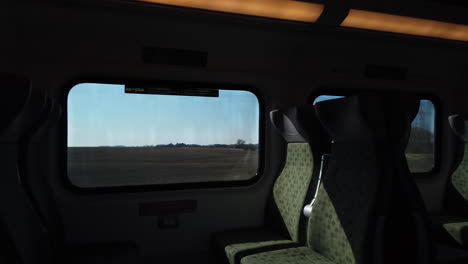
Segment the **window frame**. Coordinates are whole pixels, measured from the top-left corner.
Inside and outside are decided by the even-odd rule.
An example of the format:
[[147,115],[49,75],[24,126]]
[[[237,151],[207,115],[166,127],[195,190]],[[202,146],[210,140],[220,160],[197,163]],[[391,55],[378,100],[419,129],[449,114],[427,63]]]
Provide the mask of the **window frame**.
[[[164,80],[158,79],[148,80],[101,78],[80,78],[67,82],[63,86],[63,93],[60,100],[62,108],[62,112],[59,123],[60,135],[59,133],[60,148],[59,152],[60,172],[62,175],[62,182],[67,189],[75,193],[82,194],[98,194],[140,192],[167,191],[199,189],[207,189],[230,188],[251,186],[258,182],[264,174],[265,160],[265,103],[264,98],[258,89],[250,85],[208,82],[198,82],[171,80]],[[228,90],[247,91],[252,93],[256,96],[259,106],[259,119],[258,166],[256,174],[248,180],[214,181],[204,182],[175,183],[117,186],[81,187],[73,183],[68,176],[68,96],[71,90],[77,85],[84,83],[97,83],[119,85],[126,85],[136,87],[153,87],[162,86],[176,88],[207,89],[220,90]]]
[[434,94],[430,93],[397,90],[395,91],[379,91],[368,89],[356,89],[352,88],[348,89],[344,88],[321,88],[311,94],[307,102],[312,103],[320,96],[324,95],[341,96],[349,96],[356,95],[360,93],[371,93],[393,95],[405,95],[418,96],[422,100],[430,100],[434,106],[435,115],[434,126],[434,165],[430,171],[424,172],[411,172],[411,175],[416,179],[422,179],[433,178],[440,172],[441,162],[441,132],[442,126],[441,122],[442,108],[440,97]]

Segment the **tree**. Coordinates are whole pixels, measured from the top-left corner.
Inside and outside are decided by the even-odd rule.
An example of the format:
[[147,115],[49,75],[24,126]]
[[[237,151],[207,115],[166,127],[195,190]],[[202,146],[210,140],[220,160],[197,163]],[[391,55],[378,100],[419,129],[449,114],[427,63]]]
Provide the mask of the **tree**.
[[415,127],[413,128],[412,128],[410,137],[406,151],[409,153],[432,153],[433,151],[434,139],[434,135],[428,130],[423,128]]
[[238,139],[236,145],[245,145],[246,141],[242,139]]

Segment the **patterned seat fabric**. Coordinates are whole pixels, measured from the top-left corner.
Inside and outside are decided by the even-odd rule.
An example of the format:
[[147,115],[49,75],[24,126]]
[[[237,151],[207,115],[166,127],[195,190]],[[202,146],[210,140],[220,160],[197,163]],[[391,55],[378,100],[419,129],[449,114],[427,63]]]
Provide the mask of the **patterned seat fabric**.
[[296,247],[298,248],[293,248],[261,253],[253,255],[248,256],[242,259],[241,264],[270,264],[275,263],[290,264],[335,264],[335,262],[331,261],[320,254],[311,250],[307,247]]
[[[465,150],[463,155],[463,159],[460,164],[457,168],[452,175],[452,183],[453,189],[457,191],[460,196],[464,199],[464,201],[468,202],[468,148],[465,147]],[[468,234],[468,217],[465,222],[451,222],[443,223],[443,227],[448,234],[459,244],[464,246],[468,246],[468,237],[466,237]],[[466,230],[463,232],[461,231]]]
[[251,252],[255,251],[259,249],[265,249],[267,248],[279,246],[281,248],[285,246],[290,244],[294,245],[291,240],[266,240],[268,241],[263,241],[247,243],[242,243],[230,245],[226,246],[225,250],[229,263],[237,263],[239,258],[238,254],[241,254],[247,251],[247,252]]
[[463,197],[465,201],[468,201],[468,148],[465,147],[463,158],[457,169],[456,169],[452,175],[452,182],[453,186],[459,194]]
[[275,201],[292,241],[299,242],[299,226],[298,224],[302,215],[302,211],[307,192],[308,191],[312,176],[313,164],[313,156],[308,143],[289,143],[287,147],[287,159],[283,170],[273,186],[273,196]]
[[[416,228],[424,234],[423,226],[412,225],[413,215],[417,215],[416,202],[407,202],[406,191],[413,191],[407,182],[400,180],[408,176],[405,170],[400,170],[400,158],[404,156],[404,142],[414,109],[413,101],[408,102],[408,108],[403,107],[394,114],[387,114],[390,121],[375,114],[385,111],[381,107],[389,107],[388,111],[394,111],[387,103],[393,101],[372,96],[355,96],[346,98],[321,102],[316,105],[317,115],[333,140],[329,162],[307,227],[307,247],[293,248],[267,252],[243,258],[241,264],[284,263],[311,263],[357,264],[368,263],[376,264],[383,263],[399,263],[401,255],[391,249],[401,249],[400,243],[415,251],[405,256],[409,263],[428,263],[427,248],[424,243],[415,239],[420,234],[392,229],[400,223],[409,224],[409,229]],[[402,212],[398,211],[404,203],[408,204]],[[398,154],[393,160],[389,155]],[[410,245],[401,240],[407,239]],[[414,250],[413,246],[423,250]],[[399,241],[391,240],[398,237]],[[394,152],[386,148],[391,147]],[[397,242],[392,244],[387,242]]]
[[463,245],[467,243],[468,236],[468,222],[457,222],[453,223],[447,223],[443,224],[443,226],[448,233],[460,244]]
[[373,229],[372,216],[379,182],[379,178],[373,142],[373,135],[366,122],[360,116],[359,97],[349,97],[344,99],[333,100],[317,103],[316,108],[318,118],[326,129],[333,141],[327,167],[315,201],[313,210],[308,222],[306,247],[302,247],[271,251],[245,257],[241,260],[241,264],[284,263],[302,263],[317,264],[324,263],[345,264],[364,263],[367,258],[366,254],[370,241],[369,230]]
[[355,263],[355,257],[346,235],[333,205],[327,192],[323,186],[319,188],[319,192],[315,206],[314,211],[310,219],[308,231],[309,243],[308,242],[309,247],[328,259],[333,260],[333,263]]
[[[309,141],[311,130],[318,126],[318,121],[314,119],[314,109],[312,105],[302,106],[285,110],[277,110],[270,113],[273,125],[287,143],[286,157],[283,169],[274,183],[270,201],[266,212],[265,227],[253,229],[245,232],[246,229],[239,229],[231,231],[220,232],[214,235],[214,247],[217,252],[222,250],[223,254],[217,253],[217,255],[225,255],[230,264],[238,263],[241,258],[247,255],[268,250],[295,247],[305,243],[305,231],[306,219],[302,214],[302,210],[306,202],[310,197],[314,167],[314,158]],[[319,141],[319,137],[315,135],[315,141]],[[312,118],[304,119],[311,116]],[[309,124],[315,122],[316,124]]]
[[301,247],[277,250],[246,256],[241,261],[242,264],[255,264],[298,263],[319,264],[323,263],[344,264],[352,264],[357,262],[347,236],[343,228],[337,213],[327,192],[322,185],[319,190],[312,217],[309,219],[307,235],[308,239],[307,247]]
[[458,143],[455,148],[455,161],[452,168],[453,172],[449,184],[447,184],[447,189],[444,203],[445,211],[447,211],[446,215],[461,217],[468,219],[468,148],[466,143],[468,140],[468,133],[467,128],[468,122],[466,117],[461,115],[454,115],[449,117],[449,122],[451,130],[456,137]]
[[439,233],[439,240],[450,243],[455,245],[468,246],[466,239],[463,239],[462,233],[466,232],[465,236],[468,235],[468,224],[464,222],[468,222],[468,149],[466,143],[468,136],[468,131],[466,131],[466,126],[468,123],[465,118],[459,115],[449,116],[449,122],[452,132],[457,136],[458,142],[455,153],[456,160],[453,172],[449,183],[447,184],[447,188],[445,200],[445,211],[442,215],[442,221],[438,221],[441,216],[433,216],[434,229]]
[[333,141],[327,169],[325,173],[317,202],[309,222],[308,233],[308,244],[311,249],[337,264],[365,263],[367,261],[369,249],[372,249],[372,236],[374,225],[373,216],[380,176],[377,164],[376,140],[369,121],[363,118],[360,97],[353,96],[347,98],[327,101],[316,104],[317,115],[322,124],[326,129]]

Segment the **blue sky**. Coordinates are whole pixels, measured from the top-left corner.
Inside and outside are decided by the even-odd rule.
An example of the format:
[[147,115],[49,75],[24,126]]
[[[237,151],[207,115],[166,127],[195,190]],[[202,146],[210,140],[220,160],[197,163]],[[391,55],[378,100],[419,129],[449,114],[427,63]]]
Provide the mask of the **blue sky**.
[[421,100],[420,107],[418,114],[416,117],[413,121],[412,126],[415,127],[419,127],[427,129],[433,133],[434,135],[435,127],[435,108],[433,103],[429,100]]
[[125,94],[124,85],[94,84],[86,83],[74,86],[68,97],[68,146],[113,146],[117,145],[138,146],[177,143],[208,145],[213,144],[234,144],[238,139],[242,139],[249,143],[257,144],[259,133],[259,106],[257,98],[253,93],[246,91],[234,91],[220,90],[220,97],[201,97],[158,95]]

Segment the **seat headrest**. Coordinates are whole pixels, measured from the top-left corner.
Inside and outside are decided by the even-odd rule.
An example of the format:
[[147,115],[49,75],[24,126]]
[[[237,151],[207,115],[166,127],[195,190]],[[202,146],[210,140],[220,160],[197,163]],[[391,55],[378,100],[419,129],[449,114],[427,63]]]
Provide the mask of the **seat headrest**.
[[313,105],[303,105],[284,109],[274,110],[270,112],[270,119],[272,123],[274,128],[280,133],[286,142],[293,143],[298,143],[309,142],[312,138],[312,134],[317,126],[317,121],[315,118],[315,111]]
[[17,116],[11,123],[9,127],[5,129],[3,134],[1,136],[1,140],[6,142],[11,141],[16,141],[30,136],[37,131],[50,113],[52,106],[52,100],[41,91],[37,90],[32,90],[30,95],[26,103],[21,111]]
[[409,95],[397,95],[363,94],[359,96],[363,115],[370,125],[371,128],[375,131],[375,135],[380,138],[384,138],[391,143],[404,143],[408,140],[411,129],[411,124],[419,110],[420,100],[418,97]]
[[448,117],[450,128],[461,141],[466,142],[468,141],[468,122],[463,116],[459,115],[453,115]]
[[360,103],[360,99],[357,95],[343,98],[324,101],[315,104],[316,113],[318,118],[323,126],[327,131],[332,140],[336,143],[359,141],[371,141],[371,131],[367,122],[363,117]]
[[400,143],[406,146],[410,136],[411,129],[411,125],[417,114],[419,110],[420,104],[420,99],[416,96],[412,96],[393,95],[389,96],[386,96],[384,104],[386,112],[388,125],[387,125],[389,133],[390,140],[394,143]]
[[31,89],[30,88],[30,82],[28,79],[20,77],[2,73],[0,73],[0,89],[1,93],[0,100],[0,134],[11,125],[11,124],[20,113],[27,101],[30,96]]
[[318,117],[323,125],[327,130],[332,139],[336,142],[380,140],[384,140],[390,143],[401,143],[406,144],[409,138],[411,124],[419,110],[420,99],[415,96],[391,95],[385,95],[368,93],[364,94],[320,102],[316,104],[316,109]]
[[50,113],[40,130],[45,130],[49,129],[57,123],[60,119],[62,115],[62,106],[58,103],[54,101],[53,103],[52,101]]

